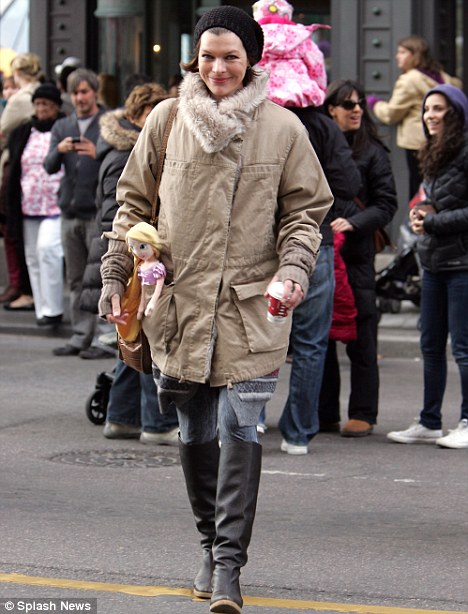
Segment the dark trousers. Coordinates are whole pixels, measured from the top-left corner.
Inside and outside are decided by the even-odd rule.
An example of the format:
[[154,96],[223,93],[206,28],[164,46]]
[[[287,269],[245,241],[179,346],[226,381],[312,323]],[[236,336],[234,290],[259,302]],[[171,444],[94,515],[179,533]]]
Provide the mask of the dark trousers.
[[[350,386],[351,390],[348,407],[348,418],[363,420],[371,424],[376,424],[378,410],[379,376],[377,358],[377,326],[378,322],[375,291],[353,288],[356,306],[358,311],[357,322],[357,339],[348,343],[345,348],[350,361],[351,377]],[[337,351],[336,342],[329,340],[321,391],[319,415],[321,422],[340,422],[340,372]]]
[[422,289],[421,314],[421,347],[424,363],[424,405],[420,415],[421,424],[430,429],[442,429],[442,405],[447,379],[447,341],[450,333],[452,353],[459,369],[462,401],[460,419],[468,418],[468,319],[465,314],[468,303],[468,271],[443,272],[434,274],[424,270]]

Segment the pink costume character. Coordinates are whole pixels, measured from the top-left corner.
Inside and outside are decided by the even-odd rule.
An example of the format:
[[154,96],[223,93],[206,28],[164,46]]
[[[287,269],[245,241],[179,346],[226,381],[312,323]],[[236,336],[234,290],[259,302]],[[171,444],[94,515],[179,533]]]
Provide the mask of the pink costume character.
[[269,73],[268,98],[274,102],[284,107],[298,107],[319,106],[323,104],[327,85],[327,80],[323,54],[312,39],[312,33],[319,28],[330,28],[326,25],[314,24],[307,26],[292,21],[293,7],[285,0],[260,0],[252,6],[254,19],[261,25],[264,36],[264,48],[262,57],[258,65]]
[[145,316],[151,316],[154,310],[157,301],[161,293],[166,275],[166,269],[163,263],[159,259],[162,248],[162,244],[156,229],[151,225],[145,222],[140,222],[129,230],[126,235],[126,240],[138,263],[137,270],[138,278],[141,283],[141,296],[140,303],[137,314],[137,319],[140,320]]

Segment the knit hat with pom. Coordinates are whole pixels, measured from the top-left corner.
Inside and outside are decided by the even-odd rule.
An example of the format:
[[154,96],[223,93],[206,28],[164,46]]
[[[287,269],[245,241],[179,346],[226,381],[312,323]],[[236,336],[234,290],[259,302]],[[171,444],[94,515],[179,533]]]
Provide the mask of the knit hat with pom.
[[196,46],[202,34],[207,30],[217,27],[225,28],[238,36],[241,40],[248,56],[252,58],[255,64],[261,59],[263,50],[263,32],[261,26],[251,17],[245,11],[233,6],[220,6],[205,12],[196,25],[194,32],[194,46]]
[[290,20],[292,19],[293,11],[293,6],[285,0],[259,0],[252,5],[254,19],[258,21],[276,16],[281,17],[285,17]]

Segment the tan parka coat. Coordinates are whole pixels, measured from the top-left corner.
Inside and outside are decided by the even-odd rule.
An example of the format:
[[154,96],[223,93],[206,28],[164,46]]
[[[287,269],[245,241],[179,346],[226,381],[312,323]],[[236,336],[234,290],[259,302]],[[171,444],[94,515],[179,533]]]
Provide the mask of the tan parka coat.
[[[216,104],[198,75],[189,73],[182,84],[178,111],[170,135],[160,190],[161,206],[158,229],[168,248],[173,278],[164,288],[153,315],[144,319],[143,327],[149,339],[154,362],[163,373],[183,381],[208,382],[213,386],[223,386],[265,375],[277,369],[284,361],[288,345],[291,315],[286,325],[274,325],[267,320],[267,301],[264,294],[273,275],[300,283],[306,293],[320,245],[319,225],[334,200],[302,123],[290,112],[266,100],[266,75],[262,75],[240,91]],[[158,149],[173,100],[158,104],[149,116],[119,181],[117,197],[120,205],[109,240],[109,251],[103,259],[102,274],[104,287],[100,305],[101,316],[111,312],[109,299],[116,291],[121,295],[133,263],[123,241],[127,230],[140,220],[149,221]]]
[[[377,101],[372,111],[380,121],[388,125],[397,124],[397,131],[396,142],[399,147],[410,150],[418,150],[425,142],[422,124],[422,105],[424,98],[428,91],[437,85],[436,81],[429,76],[417,69],[412,69],[400,75],[395,84],[391,98],[388,102]],[[461,87],[461,81],[442,71],[441,76],[445,83],[449,83],[457,87]]]

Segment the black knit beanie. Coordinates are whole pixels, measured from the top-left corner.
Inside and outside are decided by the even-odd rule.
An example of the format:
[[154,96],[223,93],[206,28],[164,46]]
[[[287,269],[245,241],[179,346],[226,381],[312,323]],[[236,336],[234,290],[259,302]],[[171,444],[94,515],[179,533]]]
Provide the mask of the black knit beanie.
[[32,102],[39,98],[50,100],[55,103],[60,107],[62,103],[61,95],[59,90],[56,86],[51,83],[44,83],[37,87],[33,94],[32,98]]
[[224,28],[234,33],[240,38],[249,57],[251,57],[255,63],[259,62],[262,56],[264,40],[262,28],[258,23],[243,10],[233,6],[220,6],[205,12],[196,25],[194,32],[194,46],[196,46],[201,36],[206,30],[217,27]]

